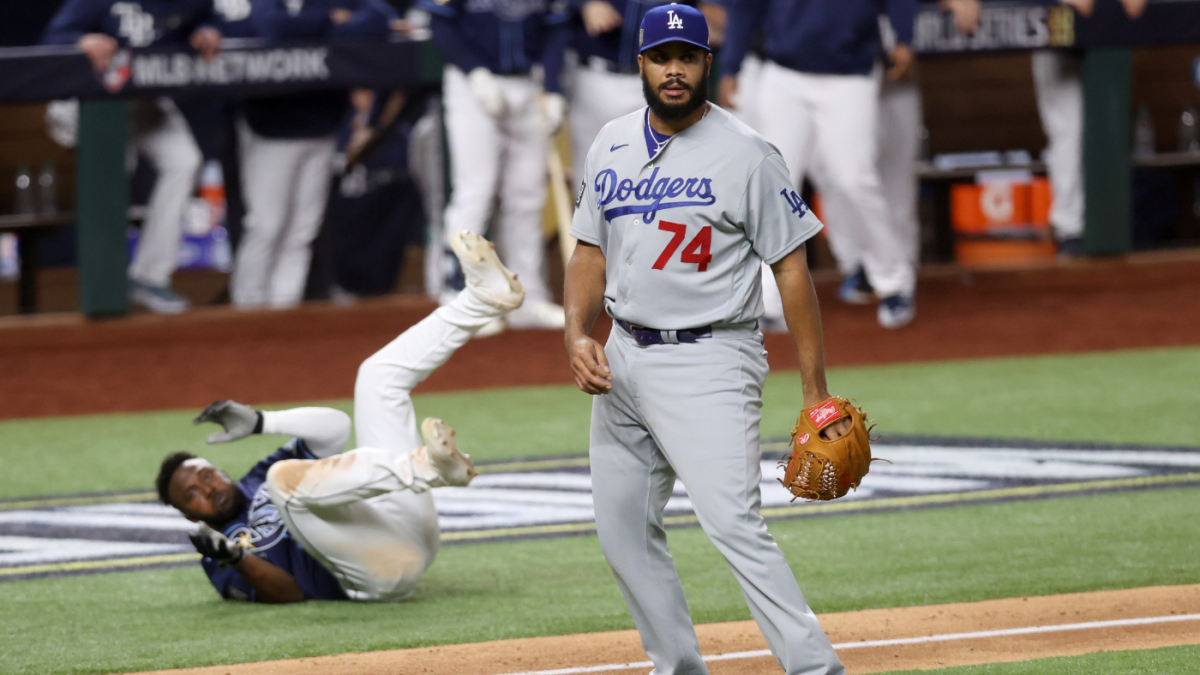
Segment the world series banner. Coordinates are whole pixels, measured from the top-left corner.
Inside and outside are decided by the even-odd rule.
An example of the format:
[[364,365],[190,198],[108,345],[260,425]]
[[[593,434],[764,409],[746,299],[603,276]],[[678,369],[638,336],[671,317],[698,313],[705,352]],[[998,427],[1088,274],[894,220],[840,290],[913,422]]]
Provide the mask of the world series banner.
[[914,50],[926,54],[1024,50],[1044,48],[1093,48],[1200,42],[1200,0],[1149,0],[1144,14],[1137,19],[1129,18],[1118,0],[1097,0],[1094,13],[1090,18],[1083,18],[1070,8],[1057,2],[1002,0],[982,2],[979,30],[969,37],[956,30],[951,14],[938,8],[936,3],[921,2],[914,25]]
[[232,97],[309,90],[356,87],[393,88],[441,80],[441,60],[428,41],[344,42],[309,44],[267,45],[257,40],[227,40],[221,53],[209,63],[190,51],[151,49],[121,49],[103,72],[96,72],[86,58],[70,46],[0,49],[0,101],[15,102],[70,98],[141,97],[164,95],[219,95]]

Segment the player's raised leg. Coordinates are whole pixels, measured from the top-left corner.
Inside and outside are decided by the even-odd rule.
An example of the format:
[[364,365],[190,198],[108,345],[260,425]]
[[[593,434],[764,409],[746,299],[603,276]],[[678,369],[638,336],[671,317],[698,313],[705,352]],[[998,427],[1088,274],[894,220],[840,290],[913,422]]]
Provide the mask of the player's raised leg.
[[359,369],[355,389],[355,420],[358,443],[362,446],[377,447],[406,452],[420,445],[410,392],[486,324],[522,305],[524,292],[520,282],[499,260],[490,242],[471,232],[459,231],[450,237],[451,247],[462,267],[466,281],[466,289],[447,305],[442,306],[363,362]]
[[270,497],[295,540],[336,579],[347,596],[353,600],[390,601],[402,599],[410,594],[438,551],[437,517],[427,490],[448,485],[465,485],[476,475],[469,457],[458,451],[449,435],[453,433],[438,420],[429,419],[423,427],[427,434],[427,444],[405,454],[378,448],[364,448],[319,460],[285,460],[273,464],[266,476]]

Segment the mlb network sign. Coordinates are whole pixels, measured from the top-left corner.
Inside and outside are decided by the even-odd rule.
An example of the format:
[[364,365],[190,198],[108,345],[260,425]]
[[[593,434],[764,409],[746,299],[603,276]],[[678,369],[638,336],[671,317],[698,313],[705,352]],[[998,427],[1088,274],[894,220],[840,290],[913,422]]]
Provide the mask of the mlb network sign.
[[323,47],[283,48],[263,50],[222,52],[209,63],[195,54],[145,53],[132,54],[127,51],[118,55],[103,78],[105,86],[112,93],[121,92],[130,82],[134,88],[156,88],[207,85],[246,85],[319,82],[329,80],[328,49]]

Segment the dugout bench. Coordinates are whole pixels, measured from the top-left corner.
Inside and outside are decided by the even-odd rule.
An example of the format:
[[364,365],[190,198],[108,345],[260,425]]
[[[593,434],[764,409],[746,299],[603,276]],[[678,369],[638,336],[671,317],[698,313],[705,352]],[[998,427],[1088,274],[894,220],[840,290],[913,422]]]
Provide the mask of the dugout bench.
[[[82,99],[77,164],[79,308],[88,317],[127,313],[126,242],[128,187],[125,165],[128,98],[161,96],[239,96],[359,87],[386,89],[441,82],[442,59],[429,41],[397,38],[385,43],[340,42],[269,45],[260,40],[228,40],[215,62],[205,63],[187,50],[122,50],[106,73],[95,74],[86,58],[70,47],[0,48],[0,102],[32,102],[75,97]],[[1085,251],[1090,255],[1121,254],[1131,250],[1131,45],[1200,43],[1200,0],[1150,0],[1145,14],[1137,21],[1128,20],[1116,0],[1099,0],[1094,16],[1084,20],[1064,6],[1048,6],[1037,0],[1006,0],[984,4],[980,30],[972,37],[959,35],[950,16],[931,3],[922,3],[916,19],[914,47],[921,56],[962,55],[1054,47],[1084,49],[1085,127],[1084,131]],[[22,307],[31,297],[33,280],[22,282]]]
[[[429,40],[411,40],[396,36],[389,41],[268,44],[258,39],[228,39],[214,62],[205,63],[188,50],[148,49],[121,50],[105,73],[94,73],[89,61],[72,47],[48,46],[0,49],[0,103],[25,103],[77,97],[81,99],[77,156],[77,219],[66,213],[52,218],[7,216],[0,220],[0,231],[18,232],[23,244],[47,230],[77,221],[78,293],[80,311],[89,316],[121,315],[129,311],[126,271],[129,185],[125,169],[128,138],[128,98],[214,96],[232,98],[347,88],[394,89],[441,83],[443,61]],[[36,299],[36,273],[25,273],[20,284],[20,311],[32,311]],[[36,270],[36,255],[33,245],[22,245],[22,270]]]

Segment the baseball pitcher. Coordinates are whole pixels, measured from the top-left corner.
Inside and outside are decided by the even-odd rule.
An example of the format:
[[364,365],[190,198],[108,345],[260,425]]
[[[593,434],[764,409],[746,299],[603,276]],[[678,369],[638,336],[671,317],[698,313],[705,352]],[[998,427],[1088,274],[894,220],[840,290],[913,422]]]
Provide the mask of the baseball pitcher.
[[165,458],[156,485],[161,499],[201,526],[192,537],[209,578],[223,598],[278,603],[315,599],[395,601],[409,596],[426,568],[432,563],[439,547],[438,517],[429,490],[443,485],[465,485],[476,475],[470,457],[458,451],[452,431],[442,420],[427,418],[418,432],[410,391],[486,324],[519,306],[525,295],[520,283],[500,262],[486,239],[461,231],[450,240],[467,280],[466,290],[362,363],[355,387],[355,423],[359,449],[342,454],[350,432],[350,419],[342,412],[322,407],[263,412],[231,401],[218,401],[202,412],[195,422],[215,422],[225,429],[208,437],[208,443],[230,442],[255,433],[281,434],[295,437],[236,482],[206,460],[182,452]]
[[[771,264],[783,297],[786,320],[800,356],[805,408],[798,424],[794,457],[806,459],[817,445],[860,438],[855,411],[826,390],[820,313],[805,259],[805,242],[823,226],[793,189],[786,165],[775,148],[724,110],[706,102],[711,57],[705,16],[690,7],[672,4],[649,10],[643,19],[639,63],[648,107],[607,124],[588,153],[572,233],[580,241],[567,271],[565,339],[572,371],[580,389],[593,395],[590,455],[598,537],[641,635],[644,648],[659,674],[706,673],[680,582],[667,545],[662,514],[677,477],[685,485],[703,529],[728,562],[775,657],[788,674],[840,674],[845,672],[759,513],[761,392],[769,366],[756,320],[762,313],[760,265]],[[837,497],[861,478],[832,468],[802,478],[822,461],[790,465],[786,480],[798,495],[820,499]],[[602,307],[615,319],[605,347],[587,336]]]

